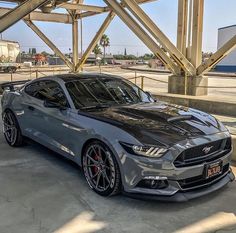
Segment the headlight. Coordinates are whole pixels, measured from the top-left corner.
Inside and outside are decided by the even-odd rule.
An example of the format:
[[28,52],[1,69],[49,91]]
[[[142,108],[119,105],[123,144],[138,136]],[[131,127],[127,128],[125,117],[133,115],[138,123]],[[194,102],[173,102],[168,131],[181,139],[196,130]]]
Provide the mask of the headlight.
[[167,151],[167,149],[166,148],[151,146],[146,146],[134,145],[121,142],[120,143],[122,146],[128,153],[136,155],[144,156],[149,157],[158,158],[164,155]]

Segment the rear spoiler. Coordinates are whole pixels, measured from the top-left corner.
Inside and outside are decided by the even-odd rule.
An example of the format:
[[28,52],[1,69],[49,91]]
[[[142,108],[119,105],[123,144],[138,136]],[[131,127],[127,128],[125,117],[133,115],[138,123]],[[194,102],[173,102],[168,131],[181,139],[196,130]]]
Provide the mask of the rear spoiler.
[[7,82],[0,84],[0,92],[6,89],[9,89],[10,91],[14,91],[17,89],[14,87],[19,86],[21,86],[30,81],[32,80],[23,80],[19,81]]

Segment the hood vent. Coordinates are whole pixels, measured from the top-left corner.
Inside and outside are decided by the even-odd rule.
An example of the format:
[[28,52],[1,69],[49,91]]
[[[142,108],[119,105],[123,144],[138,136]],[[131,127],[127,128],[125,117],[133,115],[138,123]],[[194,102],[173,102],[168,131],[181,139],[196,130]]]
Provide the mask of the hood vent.
[[181,116],[177,116],[169,118],[166,120],[170,123],[179,121],[190,120],[194,118],[194,116],[192,115],[179,115]]

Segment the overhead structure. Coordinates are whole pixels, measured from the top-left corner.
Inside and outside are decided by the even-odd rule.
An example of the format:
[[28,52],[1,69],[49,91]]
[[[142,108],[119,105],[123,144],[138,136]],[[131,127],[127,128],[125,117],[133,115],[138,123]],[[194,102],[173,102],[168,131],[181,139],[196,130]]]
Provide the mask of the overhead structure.
[[23,18],[28,14],[35,10],[37,8],[46,3],[49,0],[28,0],[19,5],[17,7],[0,17],[0,32],[4,31],[5,30],[18,21]]
[[[203,21],[204,11],[204,0],[178,0],[177,46],[172,42],[145,11],[142,9],[141,4],[153,2],[158,0],[99,0],[105,4],[93,5],[89,5],[83,0],[4,0],[7,2],[13,2],[18,5],[14,8],[4,8],[0,7],[0,33],[22,19],[65,63],[69,67],[72,72],[78,72],[82,70],[84,64],[96,45],[103,35],[115,16],[119,17],[130,29],[163,63],[172,73],[169,79],[169,85],[168,89],[170,93],[196,95],[202,95],[207,94],[208,79],[203,75],[232,51],[236,46],[236,37],[232,38],[209,59],[203,62],[202,59]],[[59,23],[70,24],[72,32],[72,60],[65,56],[32,21],[38,21]],[[107,14],[107,16],[95,35],[85,52],[79,57],[79,38],[81,38],[81,48],[82,46],[82,19],[101,14]],[[54,11],[60,8],[66,10],[66,13],[58,13]],[[79,32],[79,20],[81,27]]]

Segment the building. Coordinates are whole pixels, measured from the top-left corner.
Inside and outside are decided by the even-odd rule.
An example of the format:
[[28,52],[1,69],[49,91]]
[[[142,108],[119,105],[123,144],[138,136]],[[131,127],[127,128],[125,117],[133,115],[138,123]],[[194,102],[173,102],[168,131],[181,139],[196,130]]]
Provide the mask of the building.
[[[220,62],[219,62],[215,68],[216,71],[227,72],[236,72],[236,49],[233,51],[226,57]],[[218,49],[221,47],[234,36],[236,35],[236,25],[232,25],[230,26],[229,26],[221,28],[218,29]]]
[[[88,64],[95,64],[97,62],[97,58],[100,58],[102,60],[104,58],[103,55],[98,55],[96,58],[96,55],[92,53],[93,54],[90,54],[86,62]],[[114,59],[113,55],[109,54],[107,54],[105,55],[105,59],[107,63],[108,64],[114,64]]]
[[60,57],[54,56],[53,57],[49,56],[48,55],[47,60],[49,65],[65,65],[65,63]]
[[15,62],[19,62],[20,46],[18,42],[6,40],[0,40],[0,62],[2,63]]

